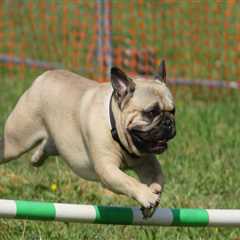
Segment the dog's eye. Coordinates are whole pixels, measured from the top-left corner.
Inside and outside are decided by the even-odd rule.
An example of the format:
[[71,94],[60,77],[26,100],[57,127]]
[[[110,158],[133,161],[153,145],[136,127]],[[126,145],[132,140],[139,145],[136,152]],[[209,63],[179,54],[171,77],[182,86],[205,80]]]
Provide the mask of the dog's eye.
[[158,108],[154,108],[150,110],[148,110],[143,112],[143,115],[149,119],[152,119],[159,115],[161,112],[162,111]]

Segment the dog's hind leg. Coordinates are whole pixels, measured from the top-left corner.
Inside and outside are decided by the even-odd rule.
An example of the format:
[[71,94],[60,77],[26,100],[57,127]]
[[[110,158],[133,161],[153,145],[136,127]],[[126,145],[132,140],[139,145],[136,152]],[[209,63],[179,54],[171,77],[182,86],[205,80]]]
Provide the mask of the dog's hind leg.
[[55,145],[53,140],[51,138],[47,138],[43,140],[39,146],[38,146],[31,159],[31,162],[34,167],[39,167],[44,163],[46,159],[50,156],[58,155],[58,152]]
[[[46,131],[42,128],[36,124],[32,123],[32,127],[30,122],[28,121],[12,125],[13,121],[12,120],[10,125],[9,123],[5,126],[5,130],[3,139],[1,140],[0,147],[0,164],[4,163],[17,158],[21,156],[23,154],[39,144],[45,137],[46,135]],[[14,126],[13,128],[11,127]]]
[[25,92],[23,96],[19,100],[17,104],[12,112],[6,121],[3,132],[3,139],[1,140],[0,157],[0,164],[4,163],[17,158],[23,154],[39,144],[42,140],[48,136],[47,132],[43,124],[42,120],[39,116],[39,109],[36,98],[31,93]]

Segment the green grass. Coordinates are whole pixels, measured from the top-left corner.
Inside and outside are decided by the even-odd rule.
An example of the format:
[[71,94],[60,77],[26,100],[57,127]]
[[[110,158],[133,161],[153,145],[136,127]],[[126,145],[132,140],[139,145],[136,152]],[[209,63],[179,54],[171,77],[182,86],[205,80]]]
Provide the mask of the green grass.
[[[203,89],[194,98],[191,90],[179,88],[176,95],[177,109],[177,135],[170,145],[167,152],[159,156],[166,176],[166,188],[161,200],[160,207],[183,207],[224,208],[240,208],[239,196],[240,170],[239,154],[240,139],[239,110],[240,97],[238,92],[210,91]],[[121,205],[129,206],[138,204],[126,197],[114,194],[102,188],[100,184],[85,181],[75,176],[60,158],[50,158],[42,168],[34,169],[30,164],[30,154],[27,154],[20,159],[0,166],[0,198],[15,199],[42,200],[47,201],[94,204]],[[164,239],[169,240],[184,239],[237,239],[240,235],[240,231],[236,228],[191,228],[147,227],[99,225],[93,225],[73,223],[41,222],[14,220],[0,220],[0,239],[67,239]],[[13,78],[1,78],[0,101],[0,125],[3,126],[4,121],[14,105],[16,100],[30,83],[34,77],[30,76],[24,82]],[[52,183],[57,185],[56,192],[51,189]],[[214,96],[209,100],[210,95]]]

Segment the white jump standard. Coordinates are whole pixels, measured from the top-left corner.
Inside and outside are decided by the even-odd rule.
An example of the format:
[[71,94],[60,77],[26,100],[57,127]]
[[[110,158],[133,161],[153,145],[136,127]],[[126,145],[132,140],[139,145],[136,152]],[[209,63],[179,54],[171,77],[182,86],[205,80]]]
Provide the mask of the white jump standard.
[[40,202],[13,200],[0,200],[0,218],[11,218],[20,219],[57,221],[86,223],[107,224],[132,225],[144,225],[167,226],[213,226],[217,227],[226,226],[240,226],[240,210],[236,209],[203,209],[197,208],[193,209],[183,208],[158,208],[152,217],[144,220],[140,209],[135,207],[133,208],[121,207],[101,206],[74,204],[53,203],[45,202]]

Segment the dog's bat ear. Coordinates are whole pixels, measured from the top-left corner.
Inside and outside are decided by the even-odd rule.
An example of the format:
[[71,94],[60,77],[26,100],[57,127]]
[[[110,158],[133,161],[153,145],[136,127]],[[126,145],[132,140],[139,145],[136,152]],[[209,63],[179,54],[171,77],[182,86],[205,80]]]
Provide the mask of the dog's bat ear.
[[114,96],[117,101],[117,102],[119,106],[121,110],[123,106],[131,97],[132,97],[135,90],[135,84],[133,80],[126,75],[123,71],[116,67],[112,67],[111,70],[111,81],[113,89]]
[[166,67],[165,60],[162,60],[159,66],[158,72],[157,73],[155,77],[156,79],[162,82],[166,83]]

